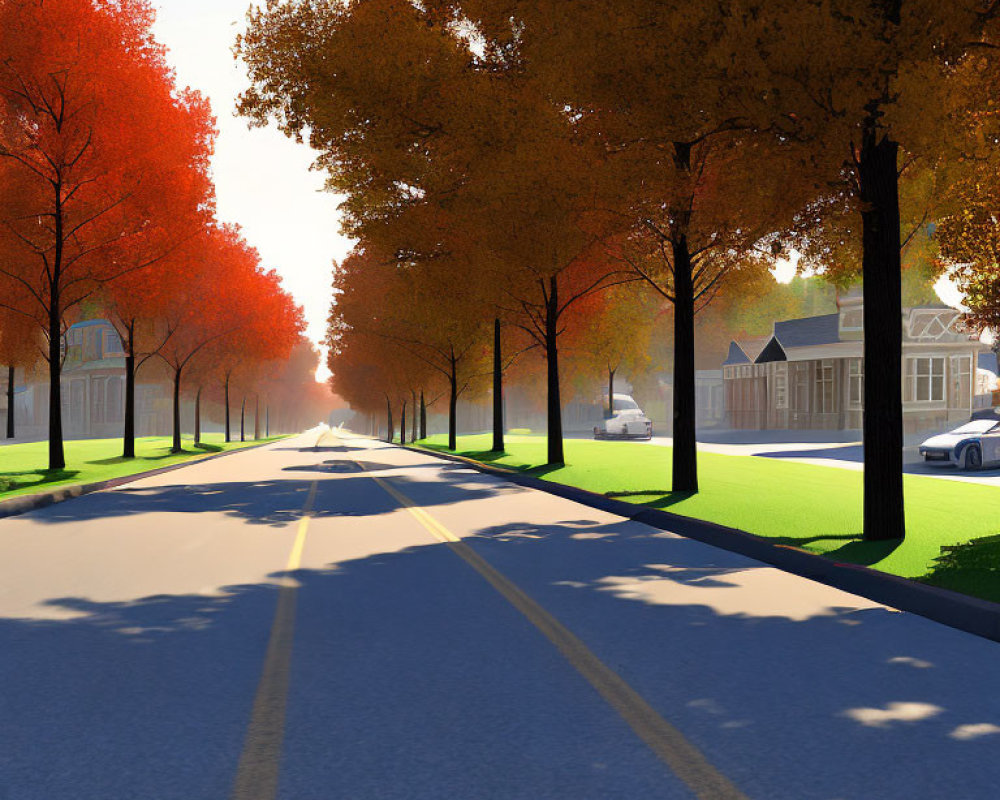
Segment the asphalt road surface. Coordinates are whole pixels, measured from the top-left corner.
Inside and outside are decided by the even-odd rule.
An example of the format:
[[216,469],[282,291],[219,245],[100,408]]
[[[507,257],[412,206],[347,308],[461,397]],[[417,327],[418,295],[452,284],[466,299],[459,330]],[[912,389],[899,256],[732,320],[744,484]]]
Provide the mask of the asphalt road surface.
[[316,432],[0,521],[0,800],[310,800],[757,798],[764,800],[924,798],[955,800],[996,797],[1000,783],[1000,651],[998,645],[679,537],[388,444]]

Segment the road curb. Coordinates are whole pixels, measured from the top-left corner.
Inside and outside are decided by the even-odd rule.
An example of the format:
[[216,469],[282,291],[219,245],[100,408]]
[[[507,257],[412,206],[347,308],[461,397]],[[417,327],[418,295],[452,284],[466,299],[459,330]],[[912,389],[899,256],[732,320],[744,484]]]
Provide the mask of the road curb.
[[988,601],[881,572],[864,566],[837,562],[798,548],[777,544],[770,540],[741,530],[661,510],[629,503],[575,487],[549,481],[463,457],[422,448],[406,446],[410,450],[464,465],[524,487],[535,489],[763,562],[787,572],[857,595],[898,610],[912,613],[942,624],[1000,643],[1000,605]]
[[151,477],[219,458],[253,450],[275,443],[279,439],[263,443],[250,445],[242,448],[195,458],[179,463],[139,473],[135,473],[98,482],[60,487],[47,492],[19,496],[0,502],[0,519],[19,515],[99,491],[113,488],[145,478]]

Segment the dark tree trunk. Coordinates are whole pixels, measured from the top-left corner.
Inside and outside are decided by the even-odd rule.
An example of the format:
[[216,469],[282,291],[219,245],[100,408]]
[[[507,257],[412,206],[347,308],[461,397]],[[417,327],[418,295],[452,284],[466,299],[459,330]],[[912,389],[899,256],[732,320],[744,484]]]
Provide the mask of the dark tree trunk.
[[698,492],[698,485],[696,444],[694,328],[695,316],[692,266],[686,236],[680,236],[672,245],[674,269],[674,349],[672,484],[672,490],[676,492]]
[[225,442],[230,444],[231,440],[230,399],[230,377],[227,373],[225,380],[224,388],[225,416]]
[[411,391],[411,415],[412,419],[411,426],[411,442],[416,442],[418,438],[418,420],[416,394],[416,391]]
[[173,380],[173,435],[171,452],[178,453],[182,451],[181,434],[180,407],[180,389],[182,369],[175,369]]
[[387,420],[387,442],[392,444],[394,436],[394,429],[391,405],[391,402],[387,396],[386,400]]
[[608,415],[610,419],[614,414],[614,405],[613,401],[614,393],[614,381],[616,370],[609,367],[608,372],[609,381],[608,402]]
[[260,395],[255,395],[254,422],[254,440],[256,441],[260,439],[259,396]]
[[505,452],[503,414],[503,378],[501,342],[501,324],[499,318],[495,318],[494,322],[493,397],[493,437],[492,452]]
[[449,418],[448,449],[454,452],[457,448],[457,363],[453,353],[450,360],[449,389]]
[[560,465],[565,463],[564,457],[558,353],[558,319],[559,315],[558,292],[558,276],[550,276],[549,281],[549,289],[546,307],[545,332],[545,352],[547,364],[547,416],[548,420],[547,441],[547,463],[551,465]]
[[425,396],[423,391],[421,391],[420,398],[420,437],[422,440],[427,438],[427,420]]
[[[690,222],[691,196],[683,193],[671,210],[673,218],[670,239],[673,274],[674,304],[674,356],[672,430],[672,490],[676,492],[698,492],[696,439],[695,362],[695,292],[693,266],[687,235]],[[691,181],[691,143],[676,142],[673,157],[675,169]]]
[[864,407],[863,420],[864,459],[864,492],[863,533],[866,540],[903,539],[905,531],[902,467],[903,427],[902,421],[901,352],[902,341],[900,217],[898,187],[898,144],[878,130],[873,116],[866,127],[859,159],[859,181],[862,204],[863,240]]
[[195,409],[194,426],[194,446],[197,447],[201,444],[201,401],[202,387],[199,386],[196,395]]
[[245,422],[246,400],[245,395],[241,401],[240,431],[240,441],[245,443]]
[[7,387],[6,392],[7,396],[6,439],[11,439],[15,438],[15,410],[14,406],[15,398],[15,367],[11,364],[7,369]]
[[128,353],[125,360],[125,410],[123,440],[123,458],[135,458],[135,384],[136,372],[133,337],[130,332],[129,336]]
[[62,336],[61,277],[64,243],[63,188],[61,179],[53,185],[55,204],[54,222],[55,234],[52,275],[49,285],[48,327],[49,383],[49,419],[48,466],[50,470],[60,470],[65,468],[65,459],[63,441],[63,427],[61,401]]
[[406,433],[406,412],[407,402],[404,400],[402,404],[401,413],[401,435],[400,433],[401,444],[406,445],[406,438],[405,440]]
[[65,462],[63,442],[63,429],[61,409],[61,347],[62,335],[59,308],[58,290],[53,282],[51,286],[52,296],[50,302],[48,325],[49,341],[48,353],[49,361],[49,414],[48,469],[53,470],[65,469]]
[[270,433],[269,410],[269,404],[265,409],[265,438],[270,438]]

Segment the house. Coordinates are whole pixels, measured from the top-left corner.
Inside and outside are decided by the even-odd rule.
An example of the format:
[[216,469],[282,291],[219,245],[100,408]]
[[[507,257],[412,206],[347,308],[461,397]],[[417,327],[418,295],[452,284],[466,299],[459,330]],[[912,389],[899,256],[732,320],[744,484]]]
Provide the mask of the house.
[[[776,322],[771,336],[760,339],[731,342],[723,370],[726,417],[730,427],[737,429],[861,429],[864,373],[863,352],[863,299],[859,292],[838,299],[838,313]],[[904,431],[909,432],[938,429],[969,418],[975,402],[978,355],[989,348],[960,327],[960,312],[943,305],[926,305],[902,310],[903,403]]]
[[[121,435],[124,427],[125,377],[125,353],[120,337],[110,322],[101,318],[75,324],[66,331],[61,384],[63,433],[67,438],[116,437]],[[47,374],[41,369],[23,384],[23,372],[18,377],[15,393],[15,413],[18,437],[35,438],[45,437],[47,431],[49,400]],[[163,433],[170,429],[170,396],[163,384],[142,382],[136,384],[136,434],[142,436]]]

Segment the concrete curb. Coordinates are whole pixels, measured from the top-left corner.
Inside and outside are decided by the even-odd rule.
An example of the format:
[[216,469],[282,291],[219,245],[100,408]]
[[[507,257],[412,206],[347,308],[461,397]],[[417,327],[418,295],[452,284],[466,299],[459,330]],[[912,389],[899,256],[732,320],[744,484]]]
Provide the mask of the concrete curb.
[[19,515],[95,492],[113,488],[145,478],[151,477],[219,458],[260,448],[274,443],[280,439],[228,451],[190,459],[183,462],[143,472],[118,477],[103,481],[85,484],[64,486],[47,492],[19,496],[0,502],[0,519]]
[[981,637],[1000,642],[1000,605],[959,593],[891,575],[864,566],[837,562],[797,548],[779,544],[741,530],[615,499],[574,487],[543,480],[523,473],[493,466],[462,457],[417,447],[406,447],[411,450],[463,465],[525,487],[535,489],[754,559],[796,575],[828,585],[901,611],[906,611]]

